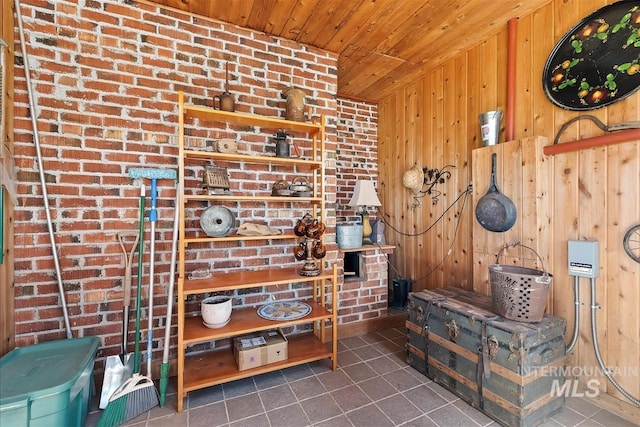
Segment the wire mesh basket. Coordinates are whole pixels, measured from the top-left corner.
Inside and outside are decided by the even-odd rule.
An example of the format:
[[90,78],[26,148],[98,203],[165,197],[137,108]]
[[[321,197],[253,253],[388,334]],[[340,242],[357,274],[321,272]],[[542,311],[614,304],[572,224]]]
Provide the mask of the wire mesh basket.
[[510,265],[499,265],[499,259],[503,252],[509,245],[502,248],[496,257],[496,264],[489,266],[489,276],[491,287],[493,309],[500,315],[508,319],[521,322],[540,322],[543,317],[553,276],[547,272],[541,258],[536,251],[529,247],[518,243],[510,246],[521,246],[534,252],[539,260],[542,270]]

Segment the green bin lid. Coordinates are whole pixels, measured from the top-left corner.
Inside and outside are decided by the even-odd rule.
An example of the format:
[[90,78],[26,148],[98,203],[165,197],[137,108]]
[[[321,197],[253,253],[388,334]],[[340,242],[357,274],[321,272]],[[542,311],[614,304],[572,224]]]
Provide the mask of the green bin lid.
[[63,391],[70,388],[77,380],[86,367],[95,357],[99,342],[98,337],[85,337],[55,341],[18,348],[13,350],[0,359],[0,407],[11,402],[29,398],[36,398],[43,393],[54,393]]

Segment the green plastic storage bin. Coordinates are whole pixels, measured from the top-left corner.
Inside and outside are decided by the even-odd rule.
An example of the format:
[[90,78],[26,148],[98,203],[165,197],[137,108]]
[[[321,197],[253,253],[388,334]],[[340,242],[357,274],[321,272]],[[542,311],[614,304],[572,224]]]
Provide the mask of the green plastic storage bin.
[[28,426],[32,427],[73,426],[82,427],[85,422],[93,386],[93,366],[99,342],[98,337],[85,337],[38,344],[13,350],[0,359],[0,426]]

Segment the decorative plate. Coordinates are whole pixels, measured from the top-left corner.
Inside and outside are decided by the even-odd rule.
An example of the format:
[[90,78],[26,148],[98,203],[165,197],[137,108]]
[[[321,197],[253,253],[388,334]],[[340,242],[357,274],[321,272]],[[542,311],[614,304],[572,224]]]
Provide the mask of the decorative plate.
[[581,21],[560,40],[551,53],[546,63],[543,75],[543,87],[548,98],[559,107],[577,111],[601,108],[629,96],[640,87],[640,1],[635,0],[631,1],[625,0],[608,5],[598,10]]
[[223,206],[215,205],[205,210],[200,217],[200,226],[209,237],[223,237],[229,234],[235,225],[235,216],[229,209]]
[[286,321],[302,318],[308,315],[311,311],[311,307],[306,303],[298,301],[279,301],[266,304],[260,307],[257,312],[259,316],[267,320]]

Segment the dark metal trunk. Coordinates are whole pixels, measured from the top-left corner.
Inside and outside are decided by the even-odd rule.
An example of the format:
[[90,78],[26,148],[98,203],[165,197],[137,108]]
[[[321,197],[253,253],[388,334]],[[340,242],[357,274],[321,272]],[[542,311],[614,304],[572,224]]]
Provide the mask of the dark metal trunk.
[[562,390],[566,362],[564,337],[566,324],[564,319],[548,316],[538,323],[522,323],[505,319],[492,312],[490,298],[465,290],[456,288],[437,289],[409,294],[409,304],[407,357],[409,364],[497,421],[508,426],[534,426],[544,422],[550,414],[561,408],[564,402],[564,396],[555,390]]

